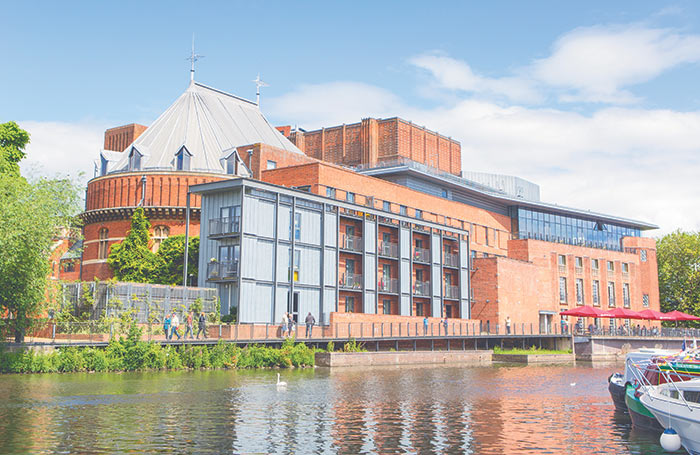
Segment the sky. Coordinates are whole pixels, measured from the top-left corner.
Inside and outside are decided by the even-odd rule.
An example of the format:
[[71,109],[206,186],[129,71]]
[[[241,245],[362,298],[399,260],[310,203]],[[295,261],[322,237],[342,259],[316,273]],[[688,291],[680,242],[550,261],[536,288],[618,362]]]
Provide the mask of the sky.
[[648,234],[656,236],[677,229],[700,230],[700,34],[700,1],[668,1],[568,2],[555,1],[433,2],[203,2],[13,2],[3,5],[0,32],[0,122],[15,120],[32,135],[22,172],[34,175],[71,175],[85,181],[92,176],[105,129],[133,122],[148,125],[185,90],[189,81],[189,55],[194,34],[197,53],[205,56],[196,64],[196,81],[254,100],[257,73],[270,85],[262,89],[261,110],[274,125],[294,125],[307,129],[357,122],[362,118],[399,116],[461,141],[463,170],[516,175],[540,185],[543,201],[652,222],[661,228]]

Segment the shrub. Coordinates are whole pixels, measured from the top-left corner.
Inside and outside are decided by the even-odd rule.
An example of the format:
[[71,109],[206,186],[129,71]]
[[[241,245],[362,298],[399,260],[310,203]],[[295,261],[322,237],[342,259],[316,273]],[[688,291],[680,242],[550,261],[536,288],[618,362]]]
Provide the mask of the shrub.
[[85,360],[83,357],[81,350],[74,347],[60,348],[57,358],[57,370],[61,372],[76,372],[85,370]]
[[278,366],[287,366],[290,364],[282,360],[282,350],[276,350],[258,345],[251,345],[241,350],[237,365],[240,368],[256,368]]
[[346,352],[367,352],[367,351],[364,347],[364,343],[359,343],[353,338],[351,338],[348,342],[344,344],[343,351]]
[[32,372],[37,373],[53,373],[58,371],[57,364],[57,355],[54,351],[50,353],[39,354],[34,356],[34,360],[32,366]]
[[158,370],[165,369],[167,364],[167,354],[160,344],[154,343],[149,343],[146,351],[144,357],[143,367],[147,369],[151,369]]
[[164,349],[166,357],[166,368],[173,370],[178,370],[183,368],[182,360],[178,351],[174,346],[168,346]]
[[228,315],[224,315],[220,318],[222,323],[226,323],[229,324],[235,322],[235,316],[230,314]]
[[109,370],[109,365],[105,351],[102,349],[90,348],[86,348],[83,353],[83,357],[85,361],[85,367],[87,371],[103,372]]
[[335,346],[333,341],[329,341],[327,345],[326,351],[329,352],[334,352]]
[[217,344],[211,348],[209,355],[210,359],[210,364],[212,368],[231,368],[236,367],[239,355],[241,349],[231,344],[226,343],[220,339]]

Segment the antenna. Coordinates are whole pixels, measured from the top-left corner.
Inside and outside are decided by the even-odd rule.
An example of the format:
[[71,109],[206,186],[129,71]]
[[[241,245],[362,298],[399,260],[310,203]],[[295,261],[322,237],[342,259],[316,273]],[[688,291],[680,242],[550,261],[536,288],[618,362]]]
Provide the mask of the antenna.
[[197,61],[201,58],[205,57],[204,55],[196,54],[195,51],[195,39],[194,34],[193,32],[192,39],[192,48],[190,57],[186,58],[187,61],[188,59],[191,63],[190,80],[194,82],[195,62]]
[[256,79],[252,81],[256,84],[256,103],[259,107],[260,105],[260,88],[263,87],[267,87],[270,85],[261,80],[259,72],[256,78]]

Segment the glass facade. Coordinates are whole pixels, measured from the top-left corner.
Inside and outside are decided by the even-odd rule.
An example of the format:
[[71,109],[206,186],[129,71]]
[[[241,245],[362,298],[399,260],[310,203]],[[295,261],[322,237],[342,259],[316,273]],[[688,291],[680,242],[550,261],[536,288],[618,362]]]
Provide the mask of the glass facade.
[[622,250],[621,237],[640,237],[639,229],[568,216],[520,207],[511,207],[511,214],[514,237],[522,239],[530,239],[620,251]]

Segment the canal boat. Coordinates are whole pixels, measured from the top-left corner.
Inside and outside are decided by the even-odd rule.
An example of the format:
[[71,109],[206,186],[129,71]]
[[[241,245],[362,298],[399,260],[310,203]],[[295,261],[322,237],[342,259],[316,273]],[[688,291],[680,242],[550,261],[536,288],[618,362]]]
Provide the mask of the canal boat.
[[613,373],[608,379],[608,389],[616,409],[624,414],[628,413],[628,407],[626,403],[626,388],[627,384],[634,383],[635,377],[635,371],[640,364],[649,364],[654,357],[673,355],[676,351],[657,349],[643,348],[626,354],[625,369],[623,373]]
[[684,448],[692,455],[700,455],[700,378],[687,381],[679,382],[669,382],[655,386],[646,386],[640,398],[641,402],[656,418],[663,428],[672,428],[678,435]]

